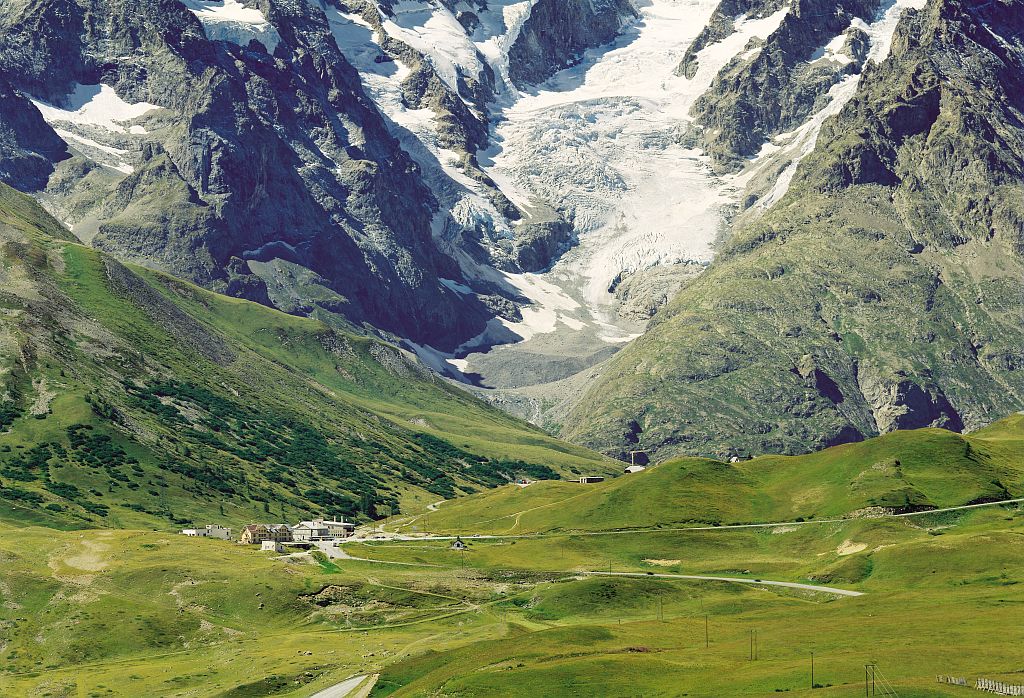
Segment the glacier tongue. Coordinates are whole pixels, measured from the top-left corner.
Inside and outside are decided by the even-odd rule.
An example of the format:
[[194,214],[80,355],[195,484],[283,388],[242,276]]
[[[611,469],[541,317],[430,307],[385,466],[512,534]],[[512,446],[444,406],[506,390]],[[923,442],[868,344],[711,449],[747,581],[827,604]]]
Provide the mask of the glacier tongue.
[[[659,264],[710,260],[725,209],[736,201],[738,189],[712,174],[703,155],[680,144],[690,122],[688,114],[693,102],[707,89],[715,75],[755,37],[765,37],[777,28],[786,10],[760,20],[738,19],[735,33],[702,51],[699,72],[691,79],[675,75],[675,68],[716,7],[716,0],[654,0],[641,9],[642,18],[626,30],[614,45],[588,52],[578,66],[563,71],[505,108],[495,129],[496,146],[481,159],[487,171],[509,197],[520,203],[541,199],[566,214],[580,236],[580,244],[565,255],[546,276],[586,306],[578,319],[616,326],[608,288],[619,275]],[[630,336],[632,328],[610,334],[614,342]]]
[[[492,0],[483,7],[462,1],[399,0],[380,12],[380,31],[421,53],[454,96],[467,83],[493,75],[491,146],[475,155],[498,190],[530,218],[535,212],[553,208],[571,224],[579,241],[547,273],[511,275],[472,258],[458,243],[465,230],[495,242],[514,236],[517,225],[498,211],[485,184],[466,175],[458,154],[441,146],[437,113],[407,106],[403,85],[410,69],[385,57],[382,37],[362,18],[323,3],[338,47],[359,70],[368,93],[391,123],[393,133],[420,166],[441,207],[434,220],[435,239],[459,262],[469,285],[453,281],[443,284],[453,294],[494,286],[528,301],[518,320],[495,318],[485,332],[448,357],[447,367],[488,377],[489,368],[502,373],[521,356],[540,355],[590,357],[637,336],[643,326],[620,315],[612,289],[625,276],[661,265],[687,264],[689,269],[709,263],[715,242],[754,172],[773,163],[783,172],[774,187],[761,197],[759,208],[770,206],[783,196],[801,158],[813,149],[822,122],[842,107],[856,90],[858,76],[848,77],[833,87],[825,107],[799,128],[772,141],[742,174],[716,176],[702,151],[689,147],[693,105],[730,61],[750,58],[784,21],[793,3],[765,17],[736,16],[730,33],[699,51],[692,77],[677,74],[677,67],[718,6],[720,0],[649,0],[639,4],[639,19],[626,27],[614,43],[579,55],[578,63],[528,91],[519,90],[509,78],[508,54],[539,0]],[[853,22],[871,38],[870,61],[887,57],[894,27],[905,7],[920,7],[926,0],[896,0],[874,23]],[[820,49],[815,59],[841,60],[842,36]],[[423,346],[433,365],[444,357]],[[464,24],[463,13],[472,13],[476,20]]]

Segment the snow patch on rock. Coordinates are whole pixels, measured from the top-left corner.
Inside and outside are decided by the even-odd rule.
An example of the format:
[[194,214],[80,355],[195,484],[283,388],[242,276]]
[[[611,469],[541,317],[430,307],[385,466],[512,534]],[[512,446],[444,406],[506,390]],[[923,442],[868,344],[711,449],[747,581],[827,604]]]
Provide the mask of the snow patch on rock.
[[[762,164],[756,167],[766,167],[785,158],[790,161],[772,187],[756,204],[759,209],[766,210],[780,201],[787,192],[800,162],[815,149],[820,130],[825,120],[839,113],[856,93],[862,74],[849,75],[830,89],[828,103],[799,128],[791,132],[777,136],[763,147],[757,158]],[[925,7],[927,0],[895,0],[877,19],[869,24],[858,18],[854,19],[850,26],[863,30],[871,43],[866,61],[878,63],[888,58],[897,25],[904,12],[909,9],[919,10]],[[845,45],[845,33],[828,44],[814,60],[828,56],[830,51],[834,53]]]
[[393,7],[391,16],[382,17],[384,30],[392,37],[406,44],[422,54],[454,94],[460,94],[459,85],[461,76],[476,78],[483,67],[474,44],[452,12],[441,3],[434,3],[423,0],[399,0]]
[[154,110],[159,109],[157,105],[142,102],[131,104],[121,99],[111,87],[103,84],[91,85],[76,84],[73,91],[65,98],[63,106],[54,105],[40,100],[32,100],[48,123],[65,123],[98,127],[114,133],[141,133],[145,133],[145,129],[140,126],[131,126],[131,122]]
[[72,92],[63,99],[60,105],[34,99],[33,103],[56,134],[70,146],[98,163],[126,174],[134,173],[134,168],[128,161],[130,151],[122,146],[130,142],[129,136],[142,135],[148,133],[142,125],[131,123],[161,107],[145,102],[129,103],[120,98],[112,87],[103,84],[95,85],[76,84]]
[[[511,238],[513,233],[507,222],[491,201],[484,185],[466,175],[462,168],[461,155],[442,146],[434,112],[428,108],[412,109],[407,106],[403,94],[402,83],[412,71],[400,61],[392,60],[381,47],[382,38],[361,16],[342,12],[328,5],[325,9],[336,44],[343,54],[359,71],[364,89],[384,116],[392,134],[421,169],[424,182],[429,186],[440,205],[432,225],[434,236],[439,246],[460,261],[466,270],[480,266],[461,251],[458,241],[463,231],[484,231],[484,237],[492,239]],[[395,27],[404,22],[406,36],[395,36],[405,42],[416,28],[434,27],[428,9],[447,15],[458,24],[447,8],[407,1],[396,5]],[[465,72],[477,65],[475,50],[471,51],[464,49],[449,56],[472,57],[470,68],[459,69]],[[417,39],[419,50],[430,48],[427,32]],[[436,26],[448,26],[447,31],[455,31],[447,20],[436,20]],[[399,31],[393,26],[388,33]]]
[[126,174],[134,173],[134,167],[126,162],[127,150],[105,145],[94,140],[60,128],[55,127],[54,132],[70,146],[99,163]]
[[488,3],[487,9],[477,12],[480,24],[473,37],[477,49],[489,64],[497,79],[496,88],[502,96],[514,98],[519,92],[509,77],[509,54],[538,0],[497,0]]

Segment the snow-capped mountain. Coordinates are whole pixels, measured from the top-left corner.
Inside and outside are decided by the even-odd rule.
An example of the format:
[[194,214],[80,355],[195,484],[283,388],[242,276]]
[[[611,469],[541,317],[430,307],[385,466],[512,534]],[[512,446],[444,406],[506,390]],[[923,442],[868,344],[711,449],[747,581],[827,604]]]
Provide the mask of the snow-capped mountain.
[[[184,276],[218,290],[402,341],[436,371],[485,389],[485,396],[539,422],[559,421],[602,370],[596,367],[642,333],[657,310],[716,263],[721,250],[778,209],[832,127],[908,36],[905,27],[917,15],[949,0],[126,0],[11,0],[0,9],[0,179],[33,194],[81,239],[126,259]],[[1020,37],[993,29],[1014,52]]]

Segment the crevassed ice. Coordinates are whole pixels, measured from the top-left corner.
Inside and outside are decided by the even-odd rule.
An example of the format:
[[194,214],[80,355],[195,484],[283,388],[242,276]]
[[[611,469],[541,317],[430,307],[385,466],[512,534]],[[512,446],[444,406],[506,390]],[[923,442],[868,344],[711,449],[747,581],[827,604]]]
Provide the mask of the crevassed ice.
[[193,12],[203,25],[208,38],[215,40],[222,40],[241,45],[247,45],[251,39],[255,39],[264,45],[272,54],[281,40],[277,31],[258,9],[246,6],[237,0],[182,0],[186,7]]
[[680,137],[690,123],[689,110],[724,66],[745,49],[752,38],[765,38],[779,27],[788,9],[761,19],[735,18],[735,33],[699,52],[697,73],[692,80],[674,74],[689,45],[705,25],[718,3],[713,0],[654,0],[641,9],[641,18],[612,45],[587,52],[579,65],[561,72],[504,110],[496,127],[497,145],[482,156],[489,173],[518,204],[541,199],[567,214],[580,234],[580,244],[565,256],[547,276],[586,306],[579,314],[580,319],[614,322],[609,314],[610,284],[621,273],[639,270],[661,263],[710,260],[724,210],[737,196],[728,183],[713,176],[703,155],[680,144]]

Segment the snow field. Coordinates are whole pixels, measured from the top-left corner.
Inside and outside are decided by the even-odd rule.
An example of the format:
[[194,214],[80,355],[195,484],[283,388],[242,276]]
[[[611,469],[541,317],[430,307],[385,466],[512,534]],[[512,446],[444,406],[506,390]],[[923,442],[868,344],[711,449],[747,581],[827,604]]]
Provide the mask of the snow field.
[[121,99],[110,86],[76,84],[72,92],[65,97],[63,106],[54,105],[40,100],[32,100],[44,119],[65,142],[102,164],[125,174],[131,174],[135,170],[128,162],[128,150],[99,142],[90,135],[100,136],[103,131],[120,144],[122,135],[144,135],[147,131],[142,125],[130,123],[160,107],[144,102],[130,104]]

